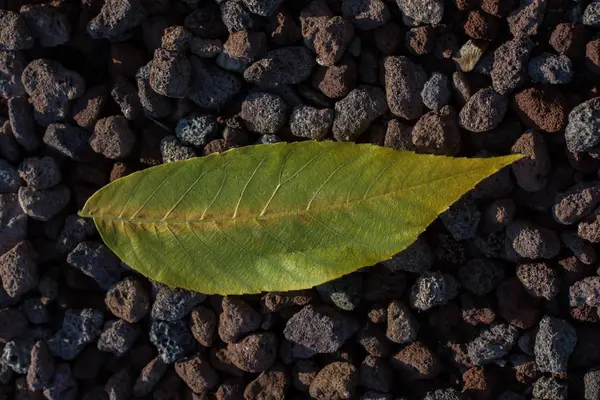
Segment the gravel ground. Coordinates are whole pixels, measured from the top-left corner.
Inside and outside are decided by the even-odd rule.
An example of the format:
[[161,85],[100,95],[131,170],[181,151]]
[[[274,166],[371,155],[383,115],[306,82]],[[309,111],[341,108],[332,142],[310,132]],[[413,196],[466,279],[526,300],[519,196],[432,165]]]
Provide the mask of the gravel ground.
[[[600,399],[600,281],[597,256],[600,226],[600,1],[536,0],[338,0],[12,0],[0,2],[0,399],[6,399],[270,399],[522,400]],[[94,190],[135,170],[251,144],[325,138],[363,142],[420,152],[475,157],[523,152],[527,157],[487,180],[440,217],[408,250],[386,261],[310,290],[224,298],[170,288],[135,274],[102,244],[92,222],[75,215]]]

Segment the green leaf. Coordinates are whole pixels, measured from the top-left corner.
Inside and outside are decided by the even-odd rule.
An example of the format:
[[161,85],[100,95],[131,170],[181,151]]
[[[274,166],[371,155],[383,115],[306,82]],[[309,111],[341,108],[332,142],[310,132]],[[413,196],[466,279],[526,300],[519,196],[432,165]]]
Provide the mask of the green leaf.
[[235,294],[293,290],[311,287],[389,258],[411,244],[439,214],[482,180],[521,157],[516,155],[496,158],[463,159],[417,154],[364,144],[307,141],[245,147],[213,155],[153,167],[122,178],[101,189],[89,199],[79,215],[93,218],[106,245],[131,267],[154,280],[208,294]]

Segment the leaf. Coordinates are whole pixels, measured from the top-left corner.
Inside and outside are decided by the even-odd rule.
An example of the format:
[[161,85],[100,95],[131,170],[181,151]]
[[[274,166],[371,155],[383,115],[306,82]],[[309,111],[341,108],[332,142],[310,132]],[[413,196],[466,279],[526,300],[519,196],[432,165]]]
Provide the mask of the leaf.
[[515,156],[481,159],[463,159],[417,154],[364,144],[307,141],[243,147],[218,154],[153,167],[117,180],[101,189],[89,199],[79,215],[93,218],[106,245],[131,267],[154,280],[208,294],[235,294],[293,290],[311,287],[389,258],[411,244],[437,216],[483,179],[521,157]]

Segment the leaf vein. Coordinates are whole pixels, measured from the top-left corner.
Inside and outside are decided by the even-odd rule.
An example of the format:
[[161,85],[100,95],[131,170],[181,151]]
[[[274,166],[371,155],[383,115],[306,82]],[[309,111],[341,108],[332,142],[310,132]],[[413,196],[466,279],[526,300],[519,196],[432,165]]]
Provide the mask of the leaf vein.
[[246,183],[243,188],[237,203],[232,217],[234,219],[236,218],[239,208],[240,205],[246,191],[251,182],[254,178],[258,170],[264,162],[266,160],[267,156],[265,155],[261,161],[256,167],[254,170]]

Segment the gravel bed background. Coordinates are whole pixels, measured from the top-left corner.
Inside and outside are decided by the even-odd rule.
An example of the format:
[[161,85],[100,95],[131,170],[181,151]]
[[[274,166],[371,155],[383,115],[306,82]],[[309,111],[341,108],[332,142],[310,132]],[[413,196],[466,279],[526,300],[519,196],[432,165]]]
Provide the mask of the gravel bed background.
[[[532,0],[311,0],[6,0],[0,6],[0,398],[13,399],[295,399],[541,400],[600,399],[600,281],[597,252],[600,241],[600,55],[600,1]],[[141,168],[257,143],[325,138],[363,142],[420,152],[475,157],[523,152],[527,157],[479,186],[442,216],[408,250],[390,260],[310,290],[224,298],[170,288],[136,275],[102,244],[92,222],[75,215],[95,189]]]

